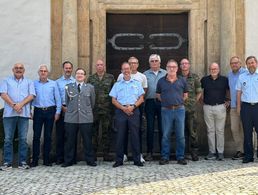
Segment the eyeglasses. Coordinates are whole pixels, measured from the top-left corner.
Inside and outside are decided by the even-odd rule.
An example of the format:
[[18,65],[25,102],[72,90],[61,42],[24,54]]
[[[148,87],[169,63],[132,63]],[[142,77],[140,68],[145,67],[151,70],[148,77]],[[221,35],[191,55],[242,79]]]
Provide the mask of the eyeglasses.
[[138,62],[129,62],[129,64],[138,64]]
[[40,70],[40,72],[44,73],[45,72],[49,72],[46,70]]
[[180,64],[182,65],[186,64],[186,65],[190,63],[187,62],[182,63]]
[[240,62],[231,62],[229,63],[233,65],[234,64],[238,64]]
[[154,62],[159,62],[159,60],[153,60],[149,61],[153,63]]

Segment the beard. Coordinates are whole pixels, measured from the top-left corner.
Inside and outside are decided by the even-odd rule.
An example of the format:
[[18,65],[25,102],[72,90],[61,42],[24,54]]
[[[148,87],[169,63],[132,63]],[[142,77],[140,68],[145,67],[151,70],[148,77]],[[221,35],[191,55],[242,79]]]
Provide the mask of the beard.
[[256,69],[256,67],[248,67],[248,69],[251,74],[255,73]]

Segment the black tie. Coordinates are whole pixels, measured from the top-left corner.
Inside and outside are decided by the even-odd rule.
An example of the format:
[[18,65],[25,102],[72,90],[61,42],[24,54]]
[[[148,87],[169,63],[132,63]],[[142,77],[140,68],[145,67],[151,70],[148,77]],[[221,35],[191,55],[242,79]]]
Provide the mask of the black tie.
[[79,82],[78,87],[78,91],[80,94],[81,88],[80,89],[81,84]]

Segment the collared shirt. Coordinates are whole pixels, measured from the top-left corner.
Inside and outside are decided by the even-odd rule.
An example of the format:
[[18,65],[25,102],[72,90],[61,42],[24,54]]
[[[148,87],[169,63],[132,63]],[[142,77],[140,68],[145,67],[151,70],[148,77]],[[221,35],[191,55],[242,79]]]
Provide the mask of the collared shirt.
[[167,107],[175,105],[183,105],[184,103],[184,98],[183,100],[184,93],[187,93],[188,91],[186,79],[180,76],[178,77],[176,81],[172,82],[171,82],[168,80],[166,75],[165,77],[163,77],[158,81],[157,86],[156,93],[159,94],[160,94],[161,100],[161,106],[163,107]]
[[[7,93],[7,95],[11,98],[14,103],[18,103],[25,99],[27,96],[31,95],[35,96],[36,95],[34,85],[32,81],[26,78],[23,78],[18,80],[13,76],[6,78],[1,84],[0,89],[0,93]],[[4,112],[3,117],[12,117],[17,116],[29,118],[30,116],[30,103],[26,104],[22,109],[22,113],[17,113],[12,107],[5,102],[4,107]]]
[[210,76],[206,76],[201,79],[201,85],[203,89],[204,101],[205,104],[211,105],[224,104],[226,100],[226,93],[229,88],[228,84],[228,80],[227,77],[219,75],[215,80],[209,75]]
[[167,72],[163,69],[159,69],[157,76],[151,69],[148,70],[143,73],[146,76],[148,85],[148,89],[145,96],[145,99],[152,99],[156,98],[156,87],[159,79],[165,76]]
[[75,82],[75,79],[72,75],[71,77],[67,79],[63,76],[61,77],[60,78],[56,80],[58,87],[61,98],[62,105],[63,104],[65,104],[65,87],[67,84]]
[[[148,86],[147,79],[145,75],[142,73],[138,72],[134,74],[132,72],[131,74],[131,78],[136,80],[140,82],[141,83],[143,88],[147,88]],[[123,73],[122,73],[118,76],[117,81],[121,81],[123,78]]]
[[48,79],[47,82],[40,82],[40,80],[35,80],[34,83],[36,93],[36,97],[33,101],[32,104],[34,107],[43,108],[45,107],[56,106],[56,113],[59,114],[60,114],[61,110],[61,100],[57,84],[55,81]]
[[114,98],[122,105],[131,105],[135,104],[139,97],[144,94],[144,91],[142,86],[140,82],[133,79],[128,80],[130,81],[125,81],[124,79],[120,81],[115,83],[110,92],[109,95],[110,96]]
[[228,75],[229,85],[230,90],[231,104],[231,108],[236,108],[237,104],[237,93],[236,86],[239,76],[246,71],[248,71],[242,67],[238,70],[239,71],[235,73],[231,71],[230,71]]
[[247,71],[243,73],[239,76],[238,82],[237,80],[236,90],[240,91],[242,92],[241,96],[241,100],[242,102],[253,103],[257,103],[258,101],[258,73],[256,72],[252,74],[251,75],[249,71]]

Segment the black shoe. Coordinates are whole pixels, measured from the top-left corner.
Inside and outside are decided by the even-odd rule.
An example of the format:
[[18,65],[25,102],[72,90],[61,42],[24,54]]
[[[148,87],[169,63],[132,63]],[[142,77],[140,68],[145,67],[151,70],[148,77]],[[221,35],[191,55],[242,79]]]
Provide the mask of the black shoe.
[[152,153],[148,153],[146,157],[145,158],[146,161],[152,161],[153,159]]
[[68,167],[73,165],[70,163],[64,163],[60,166],[63,167],[65,167],[63,168]]
[[30,167],[37,167],[38,166],[38,162],[32,162],[30,165]]
[[244,154],[242,152],[238,151],[236,153],[232,158],[232,160],[239,160],[244,158]]
[[187,163],[185,159],[181,159],[177,161],[177,164],[183,165],[187,165]]
[[162,158],[159,162],[159,165],[164,165],[169,164],[169,160],[165,159]]
[[121,162],[115,162],[113,165],[114,168],[118,167],[123,165],[123,163]]
[[246,159],[244,158],[242,162],[243,163],[245,163],[254,162],[254,161],[253,157],[252,159]]
[[45,166],[52,166],[52,163],[46,162],[42,164]]
[[60,165],[63,164],[64,161],[62,160],[57,160],[56,163],[56,165]]
[[96,162],[92,161],[94,162],[87,162],[87,165],[90,166],[94,167],[97,166]]
[[137,166],[141,167],[145,165],[141,162],[134,162],[134,165]]

